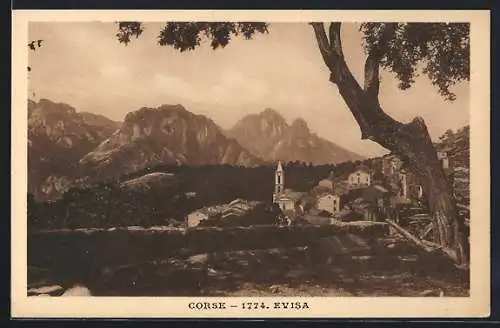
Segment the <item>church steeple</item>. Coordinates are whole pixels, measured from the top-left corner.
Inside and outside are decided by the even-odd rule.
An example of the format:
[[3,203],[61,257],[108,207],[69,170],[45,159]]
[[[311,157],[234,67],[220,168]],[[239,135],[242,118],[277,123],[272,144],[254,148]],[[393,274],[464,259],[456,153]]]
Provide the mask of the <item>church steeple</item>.
[[279,194],[283,193],[284,189],[285,180],[284,171],[280,160],[278,163],[278,165],[275,174],[275,194]]

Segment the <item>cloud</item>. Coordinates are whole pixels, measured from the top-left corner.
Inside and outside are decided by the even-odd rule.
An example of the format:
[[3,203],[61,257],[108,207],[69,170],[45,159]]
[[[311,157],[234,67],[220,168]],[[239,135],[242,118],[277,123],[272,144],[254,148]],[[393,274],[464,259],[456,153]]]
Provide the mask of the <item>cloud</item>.
[[108,65],[100,68],[100,73],[103,78],[118,79],[129,78],[130,74],[129,68],[128,68],[124,66],[114,65]]
[[208,101],[214,103],[224,103],[228,105],[241,105],[263,101],[268,94],[269,90],[267,85],[264,81],[251,78],[239,71],[235,70],[226,70],[219,78],[215,79],[214,83],[208,90],[208,94],[205,94],[203,98],[197,101]]
[[174,75],[168,75],[164,73],[154,73],[154,85],[160,93],[186,99],[192,99],[192,97],[196,95],[194,88],[182,78]]

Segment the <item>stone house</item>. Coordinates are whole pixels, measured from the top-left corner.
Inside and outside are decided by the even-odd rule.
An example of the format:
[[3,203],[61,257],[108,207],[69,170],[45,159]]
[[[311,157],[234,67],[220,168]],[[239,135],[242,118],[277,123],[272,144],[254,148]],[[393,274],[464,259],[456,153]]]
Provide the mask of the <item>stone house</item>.
[[209,212],[204,208],[203,208],[188,214],[186,220],[187,227],[190,228],[195,227],[199,225],[201,221],[206,220],[209,218]]
[[340,196],[335,194],[329,193],[324,193],[326,194],[319,195],[317,199],[317,203],[316,206],[318,210],[321,210],[326,211],[333,214],[339,212],[340,210]]
[[368,169],[364,168],[358,168],[358,169],[350,174],[349,175],[347,180],[350,188],[353,189],[366,187],[370,185],[371,183],[371,174]]
[[299,192],[292,191],[288,189],[285,190],[285,191],[277,195],[275,195],[274,201],[280,208],[283,211],[295,212],[300,211],[300,202],[303,196],[303,193]]
[[404,204],[410,203],[413,201],[417,201],[424,197],[423,189],[419,178],[410,170],[403,166],[403,162],[399,157],[393,154],[391,154],[383,157],[382,173],[386,178],[393,193],[393,196],[397,203]]
[[377,205],[373,203],[362,198],[358,198],[351,204],[352,211],[360,215],[361,215],[363,221],[377,221],[379,218],[379,212],[377,208]]

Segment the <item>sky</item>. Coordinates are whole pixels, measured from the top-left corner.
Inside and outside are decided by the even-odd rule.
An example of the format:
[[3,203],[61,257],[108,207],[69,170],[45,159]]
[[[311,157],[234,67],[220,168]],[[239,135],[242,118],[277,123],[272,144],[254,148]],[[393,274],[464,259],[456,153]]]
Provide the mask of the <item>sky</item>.
[[[36,99],[46,98],[56,102],[63,102],[75,107],[77,111],[86,111],[102,115],[121,122],[127,113],[143,107],[157,107],[163,104],[182,104],[189,111],[207,116],[224,128],[230,128],[245,115],[259,112],[267,108],[274,108],[290,123],[298,117],[305,119],[313,132],[341,146],[365,156],[380,156],[388,151],[372,141],[360,139],[360,130],[335,86],[328,81],[329,73],[320,55],[312,29],[306,23],[274,23],[269,26],[269,34],[255,36],[253,40],[235,39],[223,49],[212,50],[207,40],[194,51],[181,53],[169,47],[162,47],[157,44],[157,36],[163,24],[148,22],[140,39],[134,39],[127,47],[116,40],[116,24],[107,22],[31,22],[29,28],[29,40],[44,39],[42,47],[29,53],[29,62],[32,67],[29,77],[29,92]],[[451,90],[457,94],[457,101],[446,102],[424,76],[418,77],[414,86],[404,92],[397,88],[397,81],[391,73],[382,71],[381,76],[380,101],[384,110],[396,119],[406,123],[418,115],[425,119],[432,138],[437,139],[445,130],[459,128],[469,123],[469,82],[461,83]],[[358,24],[342,24],[342,42],[347,63],[361,85],[363,81],[363,69],[365,56]]]

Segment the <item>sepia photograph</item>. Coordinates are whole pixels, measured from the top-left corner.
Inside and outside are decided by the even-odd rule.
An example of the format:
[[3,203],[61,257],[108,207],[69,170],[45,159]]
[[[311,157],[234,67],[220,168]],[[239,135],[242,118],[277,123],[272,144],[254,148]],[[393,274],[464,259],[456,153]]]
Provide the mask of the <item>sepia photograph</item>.
[[[13,178],[20,178],[13,192],[21,207],[12,217],[14,233],[13,252],[25,253],[14,282],[26,302],[57,302],[60,297],[77,296],[61,302],[120,299],[183,300],[176,315],[196,316],[240,314],[259,316],[333,314],[333,310],[315,305],[315,299],[332,300],[348,308],[347,298],[365,300],[383,306],[419,299],[419,304],[463,304],[459,313],[443,310],[450,315],[489,312],[489,236],[489,189],[489,131],[489,74],[481,65],[489,61],[489,12],[459,13],[435,20],[439,13],[427,19],[419,12],[371,16],[370,11],[354,13],[323,12],[316,17],[298,11],[287,20],[277,12],[248,15],[170,13],[148,16],[139,12],[106,17],[55,12],[45,14],[35,11],[12,19],[23,33],[12,38],[20,52],[13,63],[23,80],[14,93],[19,138],[13,138]],[[474,295],[477,311],[468,303]]]

